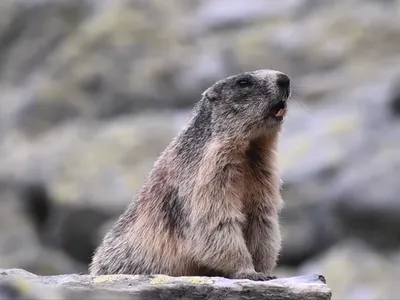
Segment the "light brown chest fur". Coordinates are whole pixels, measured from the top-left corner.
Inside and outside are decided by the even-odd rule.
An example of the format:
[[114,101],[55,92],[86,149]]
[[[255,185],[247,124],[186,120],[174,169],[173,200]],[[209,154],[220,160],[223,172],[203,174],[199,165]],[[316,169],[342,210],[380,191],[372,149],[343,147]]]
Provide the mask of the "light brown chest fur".
[[280,180],[276,165],[276,135],[259,137],[249,143],[235,143],[231,141],[221,142],[221,140],[210,143],[205,152],[196,177],[192,197],[193,205],[195,205],[194,214],[203,214],[208,217],[210,222],[215,219],[209,216],[217,214],[221,217],[228,219],[234,216],[245,221],[250,213],[255,210],[270,210],[275,213],[279,211],[282,205],[282,201],[280,193]]

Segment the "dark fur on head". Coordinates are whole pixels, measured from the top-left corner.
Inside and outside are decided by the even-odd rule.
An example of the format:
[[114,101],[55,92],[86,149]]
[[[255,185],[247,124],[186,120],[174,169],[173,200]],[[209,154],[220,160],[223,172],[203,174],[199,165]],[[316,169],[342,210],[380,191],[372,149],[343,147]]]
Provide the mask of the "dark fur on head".
[[231,278],[246,278],[256,280],[267,280],[273,278],[267,274],[273,270],[279,253],[281,240],[278,221],[278,214],[282,205],[280,190],[280,180],[276,164],[276,148],[278,132],[286,109],[286,100],[289,94],[288,77],[276,71],[260,70],[232,76],[218,82],[204,92],[201,100],[196,104],[189,122],[156,161],[153,168],[136,198],[107,234],[102,243],[96,251],[90,266],[90,274],[164,274],[174,276],[223,276]]
[[286,101],[290,91],[289,88],[279,87],[276,82],[280,76],[286,76],[282,73],[270,70],[260,70],[258,71],[245,73],[228,77],[219,81],[209,88],[203,94],[203,102],[209,102],[212,110],[211,124],[213,128],[213,132],[224,132],[231,135],[237,135],[250,138],[265,133],[266,130],[277,129],[281,121],[275,117],[271,109],[278,105],[283,101]]

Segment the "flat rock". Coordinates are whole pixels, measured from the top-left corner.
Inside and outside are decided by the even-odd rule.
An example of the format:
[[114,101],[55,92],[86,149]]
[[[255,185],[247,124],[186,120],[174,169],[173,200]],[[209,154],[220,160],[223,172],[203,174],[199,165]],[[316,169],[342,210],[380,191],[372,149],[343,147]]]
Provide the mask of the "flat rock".
[[162,275],[111,275],[95,276],[74,274],[51,276],[39,276],[20,269],[0,269],[0,299],[75,299],[80,296],[89,299],[212,299],[289,299],[294,300],[298,299],[319,300],[331,299],[331,291],[326,285],[324,277],[319,275],[302,276],[278,279],[265,282],[256,282],[248,280],[233,280],[217,277],[173,277]]

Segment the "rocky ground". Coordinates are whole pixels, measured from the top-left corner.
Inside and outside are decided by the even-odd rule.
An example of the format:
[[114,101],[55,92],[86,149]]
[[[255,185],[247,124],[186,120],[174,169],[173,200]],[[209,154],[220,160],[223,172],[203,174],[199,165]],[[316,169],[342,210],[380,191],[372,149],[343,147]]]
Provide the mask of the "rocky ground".
[[324,273],[333,292],[333,299],[384,299],[399,297],[394,291],[400,265],[400,188],[398,176],[400,169],[400,33],[400,1],[339,0],[331,2],[308,0],[275,1],[271,0],[173,0],[168,2],[159,0],[66,0],[54,1],[3,0],[0,4],[0,169],[0,268],[22,268],[41,275],[86,272],[91,253],[109,225],[133,198],[155,159],[186,121],[191,107],[205,88],[215,80],[245,70],[268,68],[283,70],[293,78],[294,91],[279,153],[286,205],[282,215],[284,242],[278,273],[287,276],[314,273]]
[[247,280],[234,280],[217,277],[171,277],[163,275],[153,275],[149,276],[139,275],[110,275],[94,276],[73,274],[50,276],[38,276],[20,269],[14,269],[4,270],[0,269],[0,299],[12,300],[29,299],[33,300],[46,299],[68,300],[77,299],[124,299],[139,300],[143,299],[150,300],[175,299],[207,299],[211,300],[224,299],[247,300],[270,299],[293,300],[331,300],[331,290],[327,287],[324,277],[317,274],[277,279],[265,282],[258,282]]

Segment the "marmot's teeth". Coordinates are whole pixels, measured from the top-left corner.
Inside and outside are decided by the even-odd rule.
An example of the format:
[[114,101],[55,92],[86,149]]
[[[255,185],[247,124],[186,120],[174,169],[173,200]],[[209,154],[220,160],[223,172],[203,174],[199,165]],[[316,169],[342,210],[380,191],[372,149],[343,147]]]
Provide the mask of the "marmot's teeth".
[[286,113],[286,109],[280,109],[275,116],[278,117],[284,116]]

